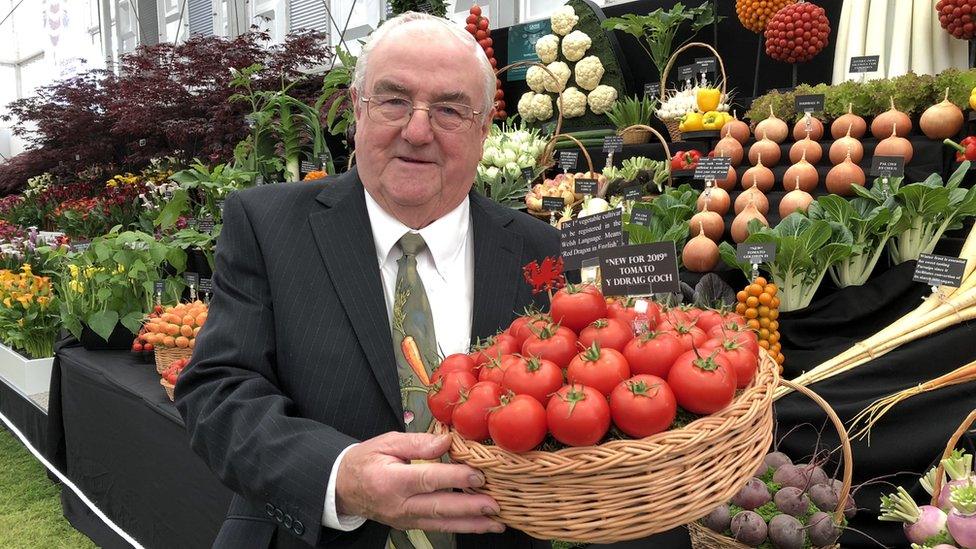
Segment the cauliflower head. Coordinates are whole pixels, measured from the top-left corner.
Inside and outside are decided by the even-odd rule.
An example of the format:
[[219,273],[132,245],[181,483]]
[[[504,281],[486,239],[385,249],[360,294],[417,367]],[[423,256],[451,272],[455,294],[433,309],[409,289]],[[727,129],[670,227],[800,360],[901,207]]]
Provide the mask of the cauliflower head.
[[567,35],[563,40],[561,46],[564,57],[570,61],[578,61],[584,57],[585,53],[592,45],[592,40],[586,33],[576,30]]
[[603,114],[609,111],[613,106],[617,98],[617,90],[611,86],[603,85],[599,85],[588,94],[588,103],[592,112],[596,114]]
[[542,72],[545,76],[545,90],[554,93],[559,93],[563,91],[572,73],[568,65],[560,60],[546,65],[550,72],[555,76],[555,80],[548,73]]
[[564,5],[554,11],[551,17],[551,25],[553,32],[564,37],[571,32],[578,22],[579,18],[576,14],[573,6]]
[[534,121],[535,119],[534,113],[532,107],[532,102],[537,93],[531,91],[524,93],[518,101],[517,110],[522,119],[527,123]]
[[560,110],[565,118],[573,118],[583,116],[585,113],[587,102],[587,96],[575,87],[569,87],[561,94],[562,98],[562,104]]
[[526,77],[526,82],[531,90],[537,93],[543,93],[546,89],[546,81],[551,79],[545,70],[538,66],[531,66],[527,68]]
[[535,50],[542,63],[551,63],[557,60],[559,49],[559,37],[553,34],[549,34],[538,39],[535,45]]
[[546,94],[535,94],[531,101],[531,111],[536,120],[543,121],[553,117],[553,109],[552,98]]
[[590,91],[595,90],[600,83],[605,71],[602,63],[598,57],[592,55],[584,58],[577,63],[575,69],[575,79],[577,84],[582,88]]

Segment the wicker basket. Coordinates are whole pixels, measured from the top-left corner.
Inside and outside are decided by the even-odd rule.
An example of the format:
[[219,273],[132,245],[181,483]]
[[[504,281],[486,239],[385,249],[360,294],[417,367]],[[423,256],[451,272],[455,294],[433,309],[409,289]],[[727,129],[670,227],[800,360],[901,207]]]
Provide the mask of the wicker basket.
[[[594,167],[591,157],[583,144],[578,139],[571,135],[556,133],[550,140],[545,147],[539,162],[545,166],[550,166],[554,164],[555,148],[555,144],[562,139],[567,139],[575,142],[582,153],[589,173],[595,173]],[[558,219],[560,212],[537,211],[527,210],[528,213],[536,217],[545,220],[549,220],[552,216],[554,212]],[[583,200],[578,200],[570,205],[576,212],[580,207]]]
[[[667,141],[660,133],[650,126],[644,125],[632,125],[618,132],[623,138],[626,143],[627,136],[636,133],[646,133],[648,136],[653,135],[658,139],[664,148],[665,156],[664,160],[666,164],[669,164],[671,156],[671,151]],[[673,186],[673,180],[670,168],[668,170],[668,187]]]
[[[780,384],[788,387],[807,396],[824,410],[837,431],[841,442],[843,466],[843,485],[841,489],[838,506],[834,511],[834,519],[838,524],[843,521],[845,508],[851,489],[853,466],[852,450],[847,432],[839,418],[827,402],[818,395],[809,389],[786,380],[780,380]],[[712,530],[700,524],[696,521],[688,524],[691,541],[694,549],[750,549],[750,547]],[[841,545],[835,544],[826,549],[839,549]]]
[[186,358],[190,358],[193,350],[189,348],[169,347],[164,348],[158,347],[154,349],[156,369],[158,374],[163,374],[167,368],[171,365],[173,361]]
[[[661,105],[666,101],[667,79],[669,74],[679,55],[683,52],[693,47],[699,47],[707,49],[716,57],[721,75],[721,88],[723,96],[727,91],[727,78],[724,63],[721,57],[715,49],[708,44],[700,42],[690,42],[677,50],[673,53],[661,75],[660,90],[661,94],[660,101]],[[682,141],[678,120],[667,120],[661,119],[667,128],[672,141]]]
[[[692,522],[731,498],[760,465],[773,439],[772,394],[779,381],[775,362],[763,350],[756,378],[729,406],[717,413],[697,420],[680,429],[667,431],[639,440],[613,440],[598,446],[567,448],[553,452],[535,451],[517,455],[498,447],[469,441],[452,432],[451,459],[483,471],[487,483],[476,491],[492,496],[500,505],[499,521],[538,538],[585,542],[613,542],[640,538]],[[438,422],[435,432],[446,433],[448,428]]]
[[930,504],[933,506],[938,506],[938,500],[942,490],[942,483],[944,475],[944,468],[941,461],[948,459],[961,438],[976,420],[976,409],[974,409],[963,421],[948,442],[941,458],[935,475],[936,479],[933,486],[932,497]]
[[175,401],[175,396],[174,391],[175,389],[175,385],[171,384],[164,379],[161,378],[160,381],[161,386],[163,387],[170,401]]

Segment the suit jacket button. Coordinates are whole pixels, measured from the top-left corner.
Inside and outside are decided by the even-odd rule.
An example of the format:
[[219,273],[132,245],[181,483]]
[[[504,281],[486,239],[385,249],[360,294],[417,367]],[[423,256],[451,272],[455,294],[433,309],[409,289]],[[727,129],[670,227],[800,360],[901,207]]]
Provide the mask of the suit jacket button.
[[289,514],[285,514],[284,517],[283,523],[286,529],[291,529],[293,524],[293,519]]
[[305,529],[303,523],[297,520],[294,522],[294,526],[293,530],[296,534],[300,536],[304,533]]
[[283,517],[284,515],[282,510],[276,508],[274,514],[275,518],[278,522],[282,522],[283,521]]
[[274,516],[275,507],[271,503],[267,503],[265,507],[266,512],[270,518]]

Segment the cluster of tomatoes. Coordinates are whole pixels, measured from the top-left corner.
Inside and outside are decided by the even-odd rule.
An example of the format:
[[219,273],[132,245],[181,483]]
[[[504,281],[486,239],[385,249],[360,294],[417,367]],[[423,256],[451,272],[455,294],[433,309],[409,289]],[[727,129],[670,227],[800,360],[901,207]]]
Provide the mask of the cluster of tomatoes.
[[[482,10],[479,5],[475,4],[469,10],[469,14],[466,19],[465,29],[474,36],[485,53],[493,69],[497,69],[497,61],[494,55],[493,42],[489,30],[489,18],[482,16]],[[496,91],[494,100],[494,107],[496,111],[495,119],[502,120],[507,119],[506,107],[501,80],[496,78]]]
[[[208,308],[206,304],[198,300],[192,303],[184,303],[174,306],[163,308],[156,306],[154,312],[148,316],[147,320],[136,339],[132,347],[132,351],[149,350],[157,347],[178,348],[187,348],[192,349],[195,345],[195,339],[200,329],[207,320]],[[142,347],[138,348],[141,343]]]
[[189,363],[190,359],[188,358],[182,358],[173,361],[162,374],[162,378],[168,383],[175,386],[176,383],[180,374]]
[[566,446],[591,446],[608,436],[643,438],[668,429],[676,419],[678,407],[697,415],[713,414],[731,403],[737,390],[750,384],[758,367],[758,341],[741,315],[685,306],[664,311],[654,302],[629,299],[608,302],[593,285],[568,286],[553,295],[550,314],[528,313],[515,319],[508,328],[466,354],[448,355],[432,375],[428,403],[433,416],[470,441],[490,440],[510,452],[526,452],[539,446],[549,436]]
[[743,290],[737,293],[737,299],[736,312],[746,318],[746,326],[757,334],[758,345],[768,351],[770,355],[780,366],[780,372],[785,361],[780,341],[779,322],[778,323],[780,301],[777,286],[762,277],[758,277]]
[[148,322],[153,322],[160,318],[164,311],[161,305],[156,305],[151,313],[147,317],[147,324],[144,324],[134,339],[130,350],[134,353],[149,353],[153,352],[155,347],[153,343],[150,343],[147,337],[149,333],[147,327]]

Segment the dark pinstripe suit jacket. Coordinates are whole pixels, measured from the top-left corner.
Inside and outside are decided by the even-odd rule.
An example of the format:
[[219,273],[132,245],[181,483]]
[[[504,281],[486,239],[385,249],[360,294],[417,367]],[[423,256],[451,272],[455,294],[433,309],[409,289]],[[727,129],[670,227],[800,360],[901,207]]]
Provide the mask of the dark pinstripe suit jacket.
[[[214,280],[214,295],[207,325],[198,340],[191,366],[182,374],[176,390],[176,404],[186,423],[191,445],[225,484],[237,492],[214,547],[383,547],[388,527],[371,521],[353,532],[343,533],[321,526],[326,485],[335,459],[347,445],[385,432],[404,429],[389,323],[362,185],[355,171],[322,182],[265,186],[237,193],[226,200]],[[475,256],[473,336],[484,337],[509,323],[533,298],[521,274],[521,265],[559,252],[558,234],[548,225],[472,193],[471,204]],[[460,547],[530,547],[534,542],[516,531],[497,536],[459,536]]]

